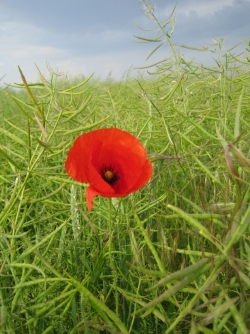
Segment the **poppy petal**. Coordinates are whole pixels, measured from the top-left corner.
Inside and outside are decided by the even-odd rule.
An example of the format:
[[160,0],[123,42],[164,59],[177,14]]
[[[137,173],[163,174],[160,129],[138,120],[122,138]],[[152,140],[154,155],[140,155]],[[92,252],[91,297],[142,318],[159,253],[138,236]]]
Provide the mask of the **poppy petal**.
[[88,188],[87,186],[86,192],[86,196],[88,211],[92,211],[91,210],[93,206],[93,198],[97,195],[99,194],[94,188],[91,184]]
[[116,144],[109,144],[104,147],[99,147],[93,154],[92,162],[96,169],[99,170],[104,166],[112,166],[116,172],[117,170],[119,175],[119,180],[113,187],[116,193],[127,193],[130,188],[134,185],[141,174],[141,171],[145,163],[145,158],[133,152],[131,152],[130,148],[119,145],[115,143]]
[[150,160],[147,160],[144,165],[142,169],[139,177],[136,182],[130,190],[130,192],[133,192],[139,189],[146,183],[149,181],[152,175],[152,164]]
[[69,152],[65,165],[66,170],[71,177],[78,181],[91,184],[86,191],[86,196],[88,208],[90,210],[92,209],[94,196],[99,195],[105,197],[123,197],[140,188],[149,180],[152,174],[152,164],[147,158],[147,153],[145,149],[138,139],[129,133],[125,131],[115,128],[108,128],[96,130],[90,132],[79,136],[75,141]]
[[89,165],[91,154],[91,149],[88,145],[88,141],[85,141],[86,138],[82,135],[75,140],[75,141],[73,145],[68,154],[68,156],[65,163],[65,168],[70,176],[74,179],[80,182],[87,183],[89,182],[88,171],[89,173]]

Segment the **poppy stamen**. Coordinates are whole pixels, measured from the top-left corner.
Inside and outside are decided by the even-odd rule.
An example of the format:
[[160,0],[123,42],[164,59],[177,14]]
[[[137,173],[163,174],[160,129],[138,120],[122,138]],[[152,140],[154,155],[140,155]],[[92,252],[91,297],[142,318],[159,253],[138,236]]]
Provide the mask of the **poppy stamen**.
[[86,196],[88,211],[91,211],[94,204],[93,201],[94,197],[98,195],[107,198],[116,198],[124,197],[140,189],[148,182],[152,175],[152,163],[147,157],[147,152],[139,140],[128,132],[115,128],[101,128],[82,134],[77,137],[69,151],[65,165],[67,173],[76,181],[89,184],[86,190]]
[[118,173],[113,170],[115,169],[111,166],[103,166],[100,172],[101,175],[104,180],[105,181],[111,185],[114,185],[119,179],[120,178]]

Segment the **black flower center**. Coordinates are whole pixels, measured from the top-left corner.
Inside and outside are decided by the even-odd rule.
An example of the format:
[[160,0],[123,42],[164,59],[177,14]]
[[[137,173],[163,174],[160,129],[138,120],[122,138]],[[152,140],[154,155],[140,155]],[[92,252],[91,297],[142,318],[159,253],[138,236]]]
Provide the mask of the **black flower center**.
[[115,172],[113,167],[111,166],[103,166],[100,172],[101,175],[105,182],[106,181],[108,184],[113,185],[120,179],[118,172]]

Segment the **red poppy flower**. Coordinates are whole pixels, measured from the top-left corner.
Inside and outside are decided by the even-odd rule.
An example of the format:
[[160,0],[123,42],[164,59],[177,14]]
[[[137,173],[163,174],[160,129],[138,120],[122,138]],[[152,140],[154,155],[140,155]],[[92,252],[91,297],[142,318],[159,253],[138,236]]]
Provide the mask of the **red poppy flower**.
[[152,174],[152,164],[147,158],[147,152],[137,138],[125,131],[115,128],[106,128],[92,131],[88,133],[80,135],[75,141],[69,152],[65,165],[67,173],[74,179],[81,182],[90,184],[86,191],[86,197],[89,212],[93,206],[93,198],[97,195],[105,197],[123,197],[141,188],[150,178]]

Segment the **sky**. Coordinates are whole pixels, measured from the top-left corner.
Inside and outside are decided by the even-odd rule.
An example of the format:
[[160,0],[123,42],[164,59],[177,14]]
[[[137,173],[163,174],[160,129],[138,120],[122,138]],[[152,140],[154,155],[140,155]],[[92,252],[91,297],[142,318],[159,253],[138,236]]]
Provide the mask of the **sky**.
[[[148,31],[155,26],[148,17],[142,2],[137,0],[9,0],[0,2],[0,75],[1,83],[21,82],[17,66],[21,68],[28,82],[38,82],[37,66],[45,77],[49,76],[51,70],[57,73],[63,73],[69,77],[88,76],[93,73],[97,77],[104,79],[110,77],[118,80],[128,75],[136,75],[136,67],[143,67],[161,59],[171,57],[172,53],[167,43],[157,50],[152,59],[146,60],[149,53],[158,44],[152,43],[139,43],[135,36],[141,36],[147,38],[154,38],[160,30]],[[238,52],[246,50],[244,38],[250,41],[250,0],[178,0],[176,7],[176,19],[175,28],[170,40],[177,45],[183,44],[195,47],[208,46],[213,49],[212,41],[224,38],[225,42],[225,49],[239,43]],[[168,18],[176,4],[176,0],[154,0],[146,3],[154,5],[154,13],[159,21],[164,21]],[[209,52],[201,52],[180,48],[180,53],[184,54],[187,60],[194,57],[198,61],[210,65],[216,55]]]

